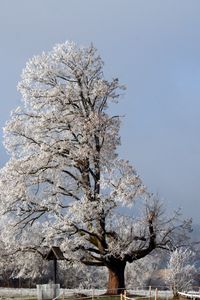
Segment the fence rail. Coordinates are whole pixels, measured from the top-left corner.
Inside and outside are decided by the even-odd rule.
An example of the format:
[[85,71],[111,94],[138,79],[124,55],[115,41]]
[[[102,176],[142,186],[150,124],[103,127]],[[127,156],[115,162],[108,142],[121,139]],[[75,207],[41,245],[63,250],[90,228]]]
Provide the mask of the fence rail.
[[200,299],[200,294],[195,294],[191,292],[186,293],[182,292],[178,292],[178,294],[182,297],[192,299]]
[[[146,295],[139,295],[137,296],[141,299],[152,299],[152,296],[154,296],[154,299],[157,300],[158,298],[158,292],[159,294],[158,288],[154,288],[156,289],[153,291],[151,286],[150,285],[148,291]],[[127,296],[127,292],[125,289],[124,293],[121,293],[120,296],[120,300],[132,300],[136,298],[136,296],[134,297],[129,297]]]

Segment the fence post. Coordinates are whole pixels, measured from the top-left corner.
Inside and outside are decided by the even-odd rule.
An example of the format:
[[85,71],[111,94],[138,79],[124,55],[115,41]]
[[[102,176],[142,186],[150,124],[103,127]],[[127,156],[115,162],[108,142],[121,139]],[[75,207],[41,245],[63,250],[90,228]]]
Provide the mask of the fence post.
[[151,286],[149,286],[149,299],[151,299]]
[[157,300],[158,296],[158,289],[156,287],[155,292],[155,300]]

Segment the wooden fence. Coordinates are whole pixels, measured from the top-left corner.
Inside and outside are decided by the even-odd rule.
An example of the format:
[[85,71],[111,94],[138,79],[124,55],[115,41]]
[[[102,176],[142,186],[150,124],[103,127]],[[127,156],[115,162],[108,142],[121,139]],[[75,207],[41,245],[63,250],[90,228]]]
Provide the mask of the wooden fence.
[[179,296],[182,298],[191,299],[195,300],[196,299],[200,299],[200,294],[198,294],[190,292],[191,293],[178,292]]

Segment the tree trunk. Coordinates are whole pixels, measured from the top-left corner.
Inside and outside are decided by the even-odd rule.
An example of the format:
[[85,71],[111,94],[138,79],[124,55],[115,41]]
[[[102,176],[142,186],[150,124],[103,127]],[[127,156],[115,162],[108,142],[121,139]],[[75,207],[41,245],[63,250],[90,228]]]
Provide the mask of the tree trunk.
[[172,287],[173,294],[174,298],[177,298],[178,296],[178,287],[177,289],[175,282],[174,285]]
[[124,275],[126,263],[121,261],[119,262],[113,263],[112,265],[108,266],[109,273],[108,286],[107,290],[107,294],[112,295],[119,295],[119,294],[124,292],[125,288],[125,280]]

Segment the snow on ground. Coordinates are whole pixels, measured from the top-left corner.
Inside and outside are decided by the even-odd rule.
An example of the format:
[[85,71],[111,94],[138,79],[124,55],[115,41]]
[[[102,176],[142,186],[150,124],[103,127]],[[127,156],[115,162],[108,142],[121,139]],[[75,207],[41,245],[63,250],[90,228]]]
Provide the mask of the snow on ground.
[[[0,288],[0,297],[3,298],[15,298],[20,299],[24,298],[28,299],[32,299],[37,297],[37,289],[17,288]],[[84,289],[60,289],[60,294],[66,296],[64,297],[75,295],[73,294],[79,295],[94,296],[98,296],[104,294],[106,291],[106,289],[102,290],[98,289],[91,290],[93,289],[88,290]],[[149,290],[134,289],[132,290],[129,289],[127,292],[129,294],[135,294],[140,295],[145,297],[149,297]],[[172,291],[167,290],[165,291],[159,291],[158,289],[158,296],[163,298],[168,299],[172,297]],[[155,294],[155,290],[152,290],[151,293],[152,298],[154,299]],[[84,297],[79,297],[82,298]]]

